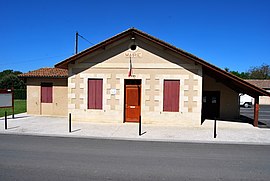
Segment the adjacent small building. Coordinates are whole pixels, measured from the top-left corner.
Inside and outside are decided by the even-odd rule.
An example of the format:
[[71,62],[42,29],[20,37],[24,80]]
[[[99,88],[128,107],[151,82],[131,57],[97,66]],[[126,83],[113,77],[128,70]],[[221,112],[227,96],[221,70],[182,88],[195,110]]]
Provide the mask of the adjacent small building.
[[68,101],[67,97],[68,93],[68,69],[50,68],[43,68],[23,74],[19,75],[26,80],[27,90],[27,113],[30,114],[37,115],[60,116],[66,116],[68,113]]
[[[261,88],[262,89],[263,89],[270,93],[270,80],[262,80],[250,79],[246,79],[248,80],[244,80],[256,86]],[[259,100],[260,104],[265,105],[270,105],[270,97],[268,96],[260,96]]]
[[181,125],[200,125],[206,119],[236,119],[240,117],[239,102],[239,93],[247,93],[255,98],[255,108],[254,125],[258,125],[259,96],[270,96],[270,93],[227,72],[195,56],[139,30],[131,28],[58,63],[52,68],[39,69],[22,75],[27,81],[27,110],[29,114],[48,115],[59,115],[66,116],[70,112],[74,120],[117,123],[138,122],[141,117],[142,123]]

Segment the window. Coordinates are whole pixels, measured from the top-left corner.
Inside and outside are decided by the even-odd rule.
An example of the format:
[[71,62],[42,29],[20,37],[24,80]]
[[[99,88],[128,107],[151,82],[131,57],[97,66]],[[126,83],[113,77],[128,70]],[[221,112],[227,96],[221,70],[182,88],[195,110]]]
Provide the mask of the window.
[[179,112],[179,99],[180,81],[178,80],[164,80],[164,84],[163,99],[163,111],[172,112]]
[[203,103],[206,103],[207,101],[207,100],[206,96],[203,96]]
[[101,79],[88,79],[88,109],[102,109],[102,104],[103,86],[103,80]]
[[52,103],[52,90],[53,84],[51,83],[41,83],[41,103]]

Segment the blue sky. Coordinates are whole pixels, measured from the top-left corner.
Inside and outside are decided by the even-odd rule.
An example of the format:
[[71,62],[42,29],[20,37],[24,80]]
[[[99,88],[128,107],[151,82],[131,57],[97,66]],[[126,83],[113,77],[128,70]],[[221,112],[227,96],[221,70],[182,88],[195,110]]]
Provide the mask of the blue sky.
[[[266,0],[174,0],[149,0],[121,1],[115,0],[111,1],[89,0],[31,0],[18,1],[12,0],[0,0],[0,34],[1,38],[0,49],[0,71],[7,69],[11,69],[26,72],[43,67],[52,67],[59,62],[74,54],[75,33],[77,31],[91,42],[95,44],[100,42],[131,27],[139,29],[173,45],[197,56],[221,68],[227,67],[231,70],[244,71],[248,70],[252,66],[258,66],[264,63],[270,64],[270,1]],[[91,46],[87,41],[79,38],[79,50],[81,51]]]

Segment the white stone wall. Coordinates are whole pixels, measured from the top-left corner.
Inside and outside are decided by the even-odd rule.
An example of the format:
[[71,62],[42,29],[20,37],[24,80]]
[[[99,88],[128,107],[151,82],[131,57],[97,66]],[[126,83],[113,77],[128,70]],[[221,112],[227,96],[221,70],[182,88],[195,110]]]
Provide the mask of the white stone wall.
[[[139,42],[142,46],[138,47],[137,51],[141,57],[132,57],[133,76],[128,78],[129,58],[125,55],[132,53],[129,49],[122,51],[128,44],[124,42],[117,46],[108,48],[99,54],[91,55],[75,62],[74,64],[69,64],[68,93],[68,109],[73,115],[73,119],[81,121],[108,122],[116,122],[121,123],[124,119],[124,83],[125,79],[141,79],[141,111],[142,121],[145,123],[198,125],[201,123],[201,108],[202,86],[202,71],[201,66],[193,64],[194,62],[187,60],[183,57],[178,57],[172,53],[159,49],[143,42]],[[163,112],[163,83],[165,79],[180,80],[180,93],[179,112]],[[103,110],[87,109],[87,87],[89,78],[103,78]],[[116,89],[116,95],[110,93],[111,89]]]

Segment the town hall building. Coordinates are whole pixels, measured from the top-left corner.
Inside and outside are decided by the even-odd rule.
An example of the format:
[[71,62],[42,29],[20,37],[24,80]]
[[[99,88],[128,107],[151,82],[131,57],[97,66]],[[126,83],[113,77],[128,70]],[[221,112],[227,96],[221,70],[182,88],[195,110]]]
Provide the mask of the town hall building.
[[254,119],[254,126],[258,125],[259,96],[270,96],[270,93],[235,76],[195,56],[135,28],[131,28],[60,62],[56,64],[54,68],[43,68],[20,75],[27,80],[27,110],[28,114],[59,116],[67,116],[70,112],[74,120],[82,121],[119,123],[138,122],[141,116],[142,123],[157,124],[184,125],[200,125],[206,119],[238,119],[240,115],[239,102],[239,93],[246,93],[255,98]]

